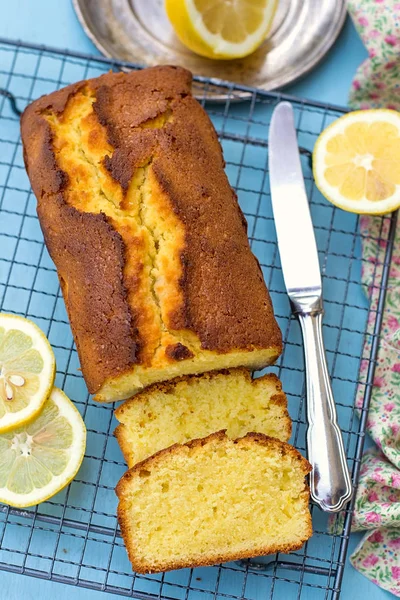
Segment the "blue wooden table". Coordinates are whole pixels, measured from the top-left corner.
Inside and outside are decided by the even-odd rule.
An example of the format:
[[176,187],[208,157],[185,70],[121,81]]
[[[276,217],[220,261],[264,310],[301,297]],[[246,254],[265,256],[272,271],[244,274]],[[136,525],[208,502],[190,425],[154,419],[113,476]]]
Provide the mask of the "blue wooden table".
[[[70,0],[13,0],[9,2],[1,1],[0,36],[94,54],[99,53],[85,35],[76,18]],[[350,83],[356,68],[366,56],[366,52],[360,41],[352,23],[348,20],[336,44],[321,64],[309,76],[285,89],[288,93],[305,98],[342,105],[346,104]],[[71,597],[80,600],[110,600],[113,595],[101,593],[8,573],[0,572],[0,600],[45,600],[56,597],[60,600],[70,600]],[[356,572],[347,561],[343,584],[342,599],[347,600],[353,598],[372,598],[379,600],[391,598],[391,595],[382,591]],[[350,552],[359,541],[361,535],[351,535]]]

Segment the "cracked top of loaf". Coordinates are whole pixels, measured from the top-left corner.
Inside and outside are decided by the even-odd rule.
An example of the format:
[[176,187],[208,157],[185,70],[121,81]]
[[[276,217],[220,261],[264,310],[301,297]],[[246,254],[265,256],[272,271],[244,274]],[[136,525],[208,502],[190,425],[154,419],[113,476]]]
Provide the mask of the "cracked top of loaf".
[[96,393],[99,401],[125,398],[148,384],[180,375],[239,365],[257,369],[271,362],[281,353],[281,336],[259,265],[249,248],[245,220],[224,171],[224,161],[215,130],[205,111],[191,95],[191,74],[184,69],[165,66],[128,73],[109,73],[95,79],[79,82],[37,100],[24,111],[21,125],[26,168],[38,203],[38,214],[48,250],[56,265],[84,375],[90,392]]

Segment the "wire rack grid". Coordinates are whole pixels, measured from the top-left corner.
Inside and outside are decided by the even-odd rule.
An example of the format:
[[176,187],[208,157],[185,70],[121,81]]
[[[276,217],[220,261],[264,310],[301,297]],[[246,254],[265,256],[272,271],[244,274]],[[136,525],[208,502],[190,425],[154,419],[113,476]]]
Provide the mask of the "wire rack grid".
[[[23,165],[18,114],[32,99],[78,80],[96,76],[110,69],[137,68],[130,64],[4,40],[0,44],[0,310],[32,318],[48,336],[57,358],[56,384],[65,390],[81,412],[88,430],[86,456],[76,479],[53,499],[32,509],[18,510],[0,504],[0,569],[136,598],[169,598],[178,600],[267,599],[338,599],[350,532],[351,506],[328,527],[327,516],[312,505],[314,535],[302,549],[288,555],[276,555],[238,563],[145,576],[132,573],[116,522],[115,485],[126,468],[113,434],[114,427],[113,406],[96,405],[89,396],[79,369],[79,364],[54,266],[46,250],[36,215],[36,204]],[[357,483],[368,406],[370,398],[392,248],[396,215],[380,218],[380,235],[374,240],[376,249],[375,269],[382,275],[375,283],[379,297],[378,308],[372,312],[360,283],[363,260],[361,254],[362,237],[357,216],[336,210],[320,196],[312,180],[310,153],[319,132],[344,112],[341,108],[293,99],[304,171],[324,282],[325,315],[324,330],[329,367],[353,483]],[[197,78],[194,85],[216,128],[223,147],[228,175],[247,218],[252,248],[261,263],[285,342],[283,355],[273,369],[282,380],[294,426],[292,443],[305,454],[305,399],[302,345],[298,324],[292,317],[283,284],[271,210],[267,166],[267,138],[270,114],[282,96],[213,80]],[[359,382],[360,356],[367,335],[372,341],[366,381]],[[357,390],[363,401],[359,419],[354,415]],[[226,102],[217,104],[211,100],[225,93]],[[247,102],[235,102],[246,93]]]

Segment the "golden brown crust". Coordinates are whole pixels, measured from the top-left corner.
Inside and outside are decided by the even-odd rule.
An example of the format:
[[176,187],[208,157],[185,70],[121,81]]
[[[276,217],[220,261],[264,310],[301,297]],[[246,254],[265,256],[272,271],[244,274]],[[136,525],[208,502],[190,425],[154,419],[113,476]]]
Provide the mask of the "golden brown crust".
[[[288,544],[264,546],[246,551],[238,552],[229,552],[222,554],[208,554],[207,557],[200,557],[194,561],[190,560],[172,561],[163,563],[162,572],[186,568],[193,568],[207,566],[212,566],[223,563],[261,556],[265,556],[278,553],[288,553],[300,549],[303,545],[312,535],[312,525],[310,521],[308,532],[303,539],[296,544]],[[133,571],[143,574],[148,574],[160,572],[160,569],[153,569],[144,561],[140,561],[134,553],[128,547],[127,552]],[[118,510],[118,518],[122,535],[124,539],[127,524],[122,521]]]
[[[163,462],[166,455],[179,453],[184,454],[187,448],[192,449],[200,448],[216,440],[222,441],[228,439],[224,430],[212,434],[205,438],[194,440],[182,445],[177,444],[161,451],[134,466],[126,472],[118,483],[115,491],[120,501],[118,507],[117,514],[122,536],[125,541],[129,558],[135,571],[141,573],[151,573],[160,571],[160,568],[154,569],[143,560],[139,559],[133,547],[129,544],[131,525],[129,517],[123,503],[124,492],[131,478],[135,477],[137,473],[150,470]],[[199,557],[196,561],[190,560],[173,561],[163,563],[161,570],[165,571],[189,567],[210,566],[219,563],[253,557],[257,555],[266,555],[278,552],[289,552],[299,549],[312,534],[312,527],[311,514],[308,515],[307,531],[303,538],[297,543],[281,545],[273,545],[250,549],[243,552],[227,552],[223,554],[209,554],[204,557]],[[249,445],[256,443],[268,447],[279,448],[283,455],[288,454],[298,462],[305,476],[311,472],[312,468],[309,462],[293,447],[286,443],[259,433],[251,433],[233,442],[236,444]],[[306,482],[302,493],[305,503],[309,498],[309,488]]]
[[[35,101],[23,113],[21,124],[25,163],[38,203],[38,214],[48,249],[57,267],[85,379],[90,392],[98,392],[104,383],[141,365],[152,367],[156,349],[164,351],[156,360],[162,366],[190,359],[197,352],[172,332],[184,332],[199,341],[199,348],[221,354],[272,348],[274,358],[281,352],[282,341],[259,264],[249,248],[245,220],[223,169],[223,157],[215,131],[206,113],[190,94],[191,75],[183,69],[172,67],[155,67],[138,72],[106,74],[96,79],[78,83]],[[63,138],[56,139],[58,125],[63,123],[73,102],[82,97],[81,107],[89,95],[92,99],[90,115],[81,121],[83,134],[88,130],[87,147],[94,154],[102,152],[101,176],[120,199],[118,208],[126,214],[131,183],[140,174],[151,183],[158,210],[168,210],[185,238],[175,246],[180,268],[160,262],[164,277],[175,289],[156,299],[155,312],[160,311],[161,326],[168,334],[165,342],[157,340],[157,327],[142,295],[148,277],[139,257],[146,249],[146,238],[124,223],[117,224],[114,208],[105,214],[84,211],[76,205],[75,181],[88,176],[82,169],[64,171],[60,166]],[[132,268],[127,274],[128,259]]]
[[24,161],[37,201],[37,211],[47,248],[56,264],[59,278],[82,368],[89,391],[94,391],[109,374],[120,372],[135,361],[137,342],[132,315],[126,302],[126,292],[123,281],[124,247],[121,237],[113,228],[105,215],[81,212],[66,203],[63,192],[68,182],[68,176],[57,165],[52,146],[52,134],[48,122],[42,118],[42,112],[51,110],[61,114],[69,100],[83,85],[83,81],[41,98],[27,107],[21,119],[21,129],[24,148]]
[[178,361],[187,359],[193,357],[194,355],[192,351],[181,343],[179,341],[178,343],[169,345],[166,348],[165,353],[167,357],[173,360]]
[[[70,207],[64,203],[61,197],[53,197],[53,202],[38,206],[39,219],[45,210],[45,221],[52,220],[52,226],[43,229],[47,247],[52,255],[56,257],[60,282],[82,367],[89,390],[93,391],[98,382],[107,377],[111,371],[116,375],[124,370],[124,366],[135,361],[137,346],[134,323],[130,312],[124,299],[126,295],[122,277],[123,259],[123,244],[121,239],[102,214],[78,213],[74,207]],[[89,229],[91,233],[91,238],[86,237]],[[115,337],[109,334],[110,330],[115,332]],[[62,243],[63,250],[59,251]]]

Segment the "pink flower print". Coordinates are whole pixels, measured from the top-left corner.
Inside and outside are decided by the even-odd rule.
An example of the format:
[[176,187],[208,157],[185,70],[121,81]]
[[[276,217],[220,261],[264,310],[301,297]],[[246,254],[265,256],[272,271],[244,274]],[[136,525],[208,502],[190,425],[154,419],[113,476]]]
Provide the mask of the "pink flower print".
[[395,363],[392,367],[392,369],[391,369],[393,372],[400,373],[400,363]]
[[370,107],[367,102],[366,104],[365,102],[360,104],[360,109],[363,110],[368,110]]
[[388,326],[391,331],[395,331],[400,328],[400,324],[397,318],[392,315],[391,314],[388,318],[387,322]]
[[378,556],[377,556],[373,554],[369,554],[362,562],[363,566],[366,567],[372,567],[377,563],[379,559]]
[[384,82],[376,82],[375,85],[376,88],[382,90],[386,88],[384,87],[386,87]]
[[400,473],[393,473],[391,477],[391,481],[392,487],[399,488],[400,490]]
[[367,18],[365,17],[360,17],[358,20],[359,24],[364,27],[369,25],[369,22]]
[[379,98],[379,94],[375,92],[371,92],[369,95],[370,99],[375,99]]
[[390,426],[391,430],[393,434],[393,435],[397,436],[399,432],[400,428],[400,425],[396,423],[392,423]]
[[[399,278],[400,276],[400,270],[396,269],[397,268],[392,268],[390,272],[390,277],[395,278]],[[395,105],[390,105],[393,106]],[[387,106],[389,106],[388,104]]]
[[[387,104],[387,108],[393,110],[397,110],[397,106],[393,104]],[[395,272],[397,277],[399,276],[399,271],[397,271]]]
[[400,566],[392,566],[391,569],[392,575],[396,580],[400,580]]
[[389,540],[388,546],[392,548],[399,549],[400,549],[400,537],[399,537],[390,541]]
[[377,54],[376,50],[373,48],[372,47],[369,51],[369,56],[372,58],[374,58]]
[[394,10],[400,10],[400,3],[396,3],[393,7]]
[[389,508],[391,507],[391,503],[389,502],[385,502],[381,504],[381,507],[384,508]]
[[376,3],[382,3],[386,0],[375,0]]
[[369,429],[373,428],[376,424],[374,420],[373,422],[371,419],[368,419],[366,425],[368,429]]
[[361,85],[359,81],[358,80],[354,80],[353,83],[353,87],[357,90],[359,90],[361,87]]
[[392,259],[392,260],[396,265],[400,265],[400,255],[398,256],[394,256]]
[[395,61],[391,61],[387,63],[386,62],[385,68],[384,66],[385,70],[389,70],[393,69],[396,65],[396,62]]
[[390,494],[388,498],[389,501],[392,502],[398,502],[398,498],[396,494]]
[[372,511],[368,513],[367,513],[365,519],[367,523],[380,523],[381,521],[381,516],[377,513],[373,511]]
[[384,409],[388,412],[390,412],[394,409],[395,405],[393,402],[389,402],[384,405]]
[[384,478],[381,474],[376,471],[373,474],[372,472],[371,479],[374,481],[380,483],[385,483],[385,479]]
[[378,388],[384,387],[385,383],[385,379],[382,377],[377,376],[377,377],[374,378],[373,385],[376,387],[380,387]]
[[369,34],[369,37],[373,39],[378,37],[380,36],[380,32],[377,30],[376,29],[372,30]]
[[368,496],[368,501],[370,502],[374,502],[378,501],[379,497],[377,493],[374,491],[372,491]]
[[377,530],[369,537],[369,541],[373,543],[380,543],[384,541],[384,539],[381,532],[378,530]]
[[397,39],[395,35],[391,34],[384,38],[386,43],[392,46],[395,46],[397,43]]

